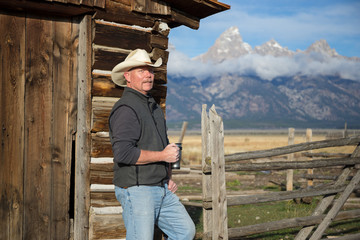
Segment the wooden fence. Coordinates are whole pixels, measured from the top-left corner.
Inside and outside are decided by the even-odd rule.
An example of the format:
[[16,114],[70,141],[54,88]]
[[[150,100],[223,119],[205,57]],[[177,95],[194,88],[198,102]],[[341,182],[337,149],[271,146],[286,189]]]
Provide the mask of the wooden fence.
[[[283,147],[267,150],[239,153],[224,156],[224,129],[221,117],[216,113],[215,106],[212,106],[207,114],[205,105],[203,105],[202,114],[202,165],[203,177],[202,181],[203,187],[203,214],[204,232],[203,239],[221,239],[238,238],[266,232],[290,228],[302,227],[295,238],[297,240],[307,239],[316,240],[321,238],[325,231],[333,221],[360,218],[360,209],[345,211],[340,211],[348,198],[358,187],[360,179],[360,136],[295,144]],[[330,166],[341,166],[342,170],[340,175],[330,183],[311,187],[283,192],[274,192],[263,194],[243,196],[226,196],[226,188],[225,171],[253,171],[306,169],[321,168]],[[281,220],[236,228],[228,228],[227,206],[231,206],[287,200],[315,196],[322,196],[322,198],[311,216]],[[270,162],[256,163],[241,163],[245,160],[274,157],[275,156],[292,154],[300,152],[308,151],[313,155],[310,150],[323,148],[344,146],[357,145],[353,153],[349,155],[342,155],[324,159],[311,159],[307,161]],[[360,239],[360,234],[351,234],[337,239]],[[307,178],[314,178],[311,174],[307,174]],[[354,175],[350,176],[353,171]]]

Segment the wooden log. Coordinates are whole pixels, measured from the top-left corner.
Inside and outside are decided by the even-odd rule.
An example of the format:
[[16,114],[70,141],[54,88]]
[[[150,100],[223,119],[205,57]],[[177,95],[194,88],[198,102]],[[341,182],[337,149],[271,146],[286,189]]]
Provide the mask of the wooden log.
[[142,0],[137,0],[135,1],[131,1],[131,7],[132,11],[140,12],[146,14],[169,15],[170,13],[171,15],[171,8],[166,3],[162,2],[157,2]]
[[[319,215],[324,213],[331,204],[333,201],[335,197],[335,195],[327,195],[320,201],[318,205],[314,211],[312,215],[315,216]],[[300,230],[296,237],[295,238],[296,240],[300,240],[307,239],[310,234],[315,226],[314,225],[310,225]],[[346,180],[350,173],[350,168],[346,167],[342,172],[336,181],[334,185],[335,186],[339,186],[344,184]],[[351,156],[356,157],[360,156],[360,146],[358,145],[354,151]]]
[[[229,228],[229,237],[235,238],[236,237],[240,237],[249,236],[255,234],[263,233],[273,231],[284,229],[291,228],[301,227],[314,224],[319,224],[326,215],[321,215],[317,216],[310,216],[288,219],[284,219],[282,220],[253,225],[236,228]],[[360,217],[360,209],[355,209],[357,210],[353,210],[340,212],[338,216],[333,220],[340,221],[358,218]]]
[[126,56],[128,55],[130,51],[123,52],[119,51],[119,48],[109,47],[98,45],[94,45],[93,48],[94,58],[93,69],[98,69],[111,71],[117,64],[125,60]]
[[148,28],[136,27],[131,26],[122,24],[111,23],[103,21],[95,21],[95,34],[94,43],[98,45],[117,48],[124,49],[128,49],[133,50],[139,48],[144,49],[148,52],[151,52],[153,48],[158,48],[166,50],[168,46],[168,38],[165,36],[160,34],[152,33],[152,28]]
[[91,206],[94,207],[105,207],[116,206],[120,206],[120,204],[116,199],[114,191],[110,192],[91,192],[90,197],[91,195]]
[[246,160],[259,158],[263,158],[281,155],[298,152],[305,151],[322,148],[333,147],[343,146],[350,145],[357,145],[360,141],[360,135],[355,137],[351,137],[347,138],[336,139],[320,141],[314,141],[309,143],[305,143],[295,144],[294,145],[277,148],[266,150],[255,151],[249,152],[230,154],[225,156],[225,160],[226,162]]
[[200,19],[194,16],[192,16],[181,11],[173,8],[172,11],[171,18],[175,23],[171,23],[168,25],[172,28],[180,25],[184,25],[189,27],[193,29],[198,29],[199,27]]
[[113,176],[113,163],[108,163],[104,164],[91,164],[90,167],[90,183],[93,184],[112,184]]
[[[333,195],[344,190],[346,186],[345,184],[338,186],[330,186],[326,187],[322,186],[309,189],[304,189],[296,190],[285,192],[273,192],[264,194],[260,194],[244,196],[229,196],[227,200],[228,206],[233,206],[246,204],[250,204],[266,202],[277,201],[287,200],[299,198],[326,195]],[[211,208],[211,199],[203,199],[203,207],[207,209]]]
[[91,157],[113,157],[113,154],[111,145],[109,137],[102,137],[94,133],[90,136],[92,136],[92,142],[91,140],[92,145],[91,152]]
[[92,123],[93,121],[92,128],[92,132],[105,131],[109,131],[109,125],[108,121],[110,113],[115,103],[119,100],[118,98],[102,97],[93,97],[92,102]]
[[104,235],[106,238],[113,239],[125,239],[126,232],[125,230],[125,226],[123,222],[122,215],[120,214],[109,214],[105,215],[101,214],[97,214],[91,213],[90,216],[90,228],[89,239],[94,240],[100,239],[104,239]]
[[[328,180],[335,180],[339,177],[337,176],[327,176],[323,175],[311,174],[303,174],[299,175],[299,177],[307,179],[311,179]],[[353,177],[348,177],[347,180],[351,180],[352,178]]]
[[[312,140],[312,129],[309,129],[309,127],[306,131],[306,142],[311,142]],[[308,179],[307,184],[307,186],[313,186],[313,179]],[[310,168],[307,171],[308,174],[311,175],[314,173],[314,169]],[[310,153],[312,153],[312,150],[310,150]],[[311,159],[309,160],[312,160],[312,156]]]
[[323,234],[328,227],[332,222],[332,220],[336,217],[350,195],[356,188],[360,181],[360,170],[357,171],[357,172],[350,182],[346,187],[332,207],[329,211],[326,216],[315,231],[311,237],[310,240],[316,240],[320,239]]
[[[253,163],[231,164],[226,165],[226,171],[257,171],[274,170],[297,169],[318,168],[336,166],[343,166],[359,164],[360,162],[360,157],[350,157],[348,158],[342,158],[330,159],[332,160],[327,159],[307,161],[280,162]],[[203,171],[208,172],[212,169],[207,165]]]
[[[288,191],[292,191],[293,189],[293,169],[287,169],[286,176],[286,190]],[[295,133],[295,129],[293,128],[289,128],[288,139],[288,145],[293,145],[294,143]],[[294,153],[290,153],[287,157],[287,161],[290,162],[292,162],[294,159]]]
[[142,14],[131,11],[130,1],[118,1],[106,0],[106,9],[102,10],[103,9],[98,9],[95,16],[96,19],[103,19],[109,22],[114,22],[126,24],[130,25],[134,25],[151,28],[154,24],[154,21],[159,19],[149,16],[145,16]]
[[309,157],[314,157],[329,158],[333,158],[350,157],[351,155],[352,154],[342,153],[334,153],[320,152],[316,153],[310,152],[305,152],[300,154],[302,154],[302,156]]
[[[336,240],[359,240],[360,238],[360,233],[355,233],[357,234],[351,234],[339,237],[336,237]],[[330,238],[325,238],[327,239],[323,239],[321,240],[326,240]]]

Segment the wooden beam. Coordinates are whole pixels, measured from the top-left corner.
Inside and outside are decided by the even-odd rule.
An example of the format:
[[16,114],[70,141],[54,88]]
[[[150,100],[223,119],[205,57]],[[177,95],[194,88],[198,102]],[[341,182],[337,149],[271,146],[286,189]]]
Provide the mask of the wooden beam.
[[84,16],[80,23],[78,57],[78,105],[77,122],[76,145],[76,149],[75,153],[76,157],[75,168],[75,205],[74,228],[74,240],[81,240],[89,238],[89,221],[90,199],[90,163],[91,141],[90,133],[91,125],[91,74],[91,45],[92,39],[91,16]]
[[20,14],[17,16],[0,14],[0,31],[2,34],[0,36],[0,100],[0,120],[1,124],[0,139],[1,143],[0,148],[1,167],[0,170],[0,200],[1,204],[0,211],[0,217],[1,221],[0,228],[0,239],[23,239],[24,219],[24,164],[26,159],[24,155],[25,143],[25,117],[24,113],[25,103],[25,45],[25,38],[26,40],[25,29],[26,23],[24,15]]
[[304,151],[312,150],[321,148],[334,147],[350,145],[357,145],[360,141],[360,136],[345,138],[338,139],[319,141],[315,141],[307,143],[294,144],[294,145],[277,148],[266,150],[254,151],[250,152],[230,154],[225,156],[225,161],[229,162],[234,161],[238,161],[275,156]]
[[[209,164],[210,154],[210,138],[209,123],[209,119],[206,111],[207,106],[205,103],[202,107],[201,124],[202,146],[202,167],[205,168]],[[203,201],[206,199],[212,199],[212,174],[207,174],[203,172],[202,175],[202,189]],[[203,224],[204,232],[208,232],[212,230],[212,206],[209,208],[203,208]],[[211,237],[207,239],[211,239]]]
[[[360,157],[351,157],[347,158],[324,159],[308,161],[304,161],[282,162],[274,162],[256,163],[226,164],[226,171],[253,171],[276,170],[295,169],[318,168],[336,166],[342,166],[360,164]],[[206,172],[212,171],[209,165],[208,165],[202,170]]]

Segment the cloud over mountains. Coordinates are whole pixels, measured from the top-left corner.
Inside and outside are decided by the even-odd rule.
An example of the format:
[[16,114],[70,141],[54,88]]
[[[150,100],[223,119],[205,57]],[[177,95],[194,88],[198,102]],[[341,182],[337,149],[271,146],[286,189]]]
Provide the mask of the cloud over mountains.
[[205,53],[192,59],[183,54],[172,47],[170,49],[170,54],[168,64],[168,73],[174,76],[195,77],[200,80],[214,75],[220,76],[224,74],[232,74],[252,76],[256,76],[265,80],[272,80],[278,77],[288,77],[297,75],[316,76],[337,76],[344,79],[360,81],[360,59],[355,57],[351,58],[345,57],[338,54],[335,49],[331,49],[326,40],[320,40],[314,43],[304,51],[298,50],[295,53],[282,46],[273,39],[259,46],[251,47],[249,43],[244,42],[237,27],[231,27],[220,36],[212,47]]

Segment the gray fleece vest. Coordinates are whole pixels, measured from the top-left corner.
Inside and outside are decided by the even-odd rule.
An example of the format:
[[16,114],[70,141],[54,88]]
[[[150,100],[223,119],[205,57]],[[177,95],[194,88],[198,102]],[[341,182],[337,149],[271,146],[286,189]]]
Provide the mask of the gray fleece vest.
[[[134,110],[139,121],[141,129],[141,134],[136,146],[142,150],[161,151],[168,145],[168,141],[166,129],[166,124],[163,112],[159,105],[155,101],[152,97],[146,96],[130,88],[126,87],[121,98],[114,106],[111,112],[110,117],[115,110],[121,106],[125,105]],[[143,165],[129,165],[114,163],[114,175],[113,182],[116,186],[123,187],[128,187],[136,185],[163,185],[168,179],[168,168],[169,164],[165,162],[159,162]],[[109,134],[112,139],[112,133],[110,129]]]

